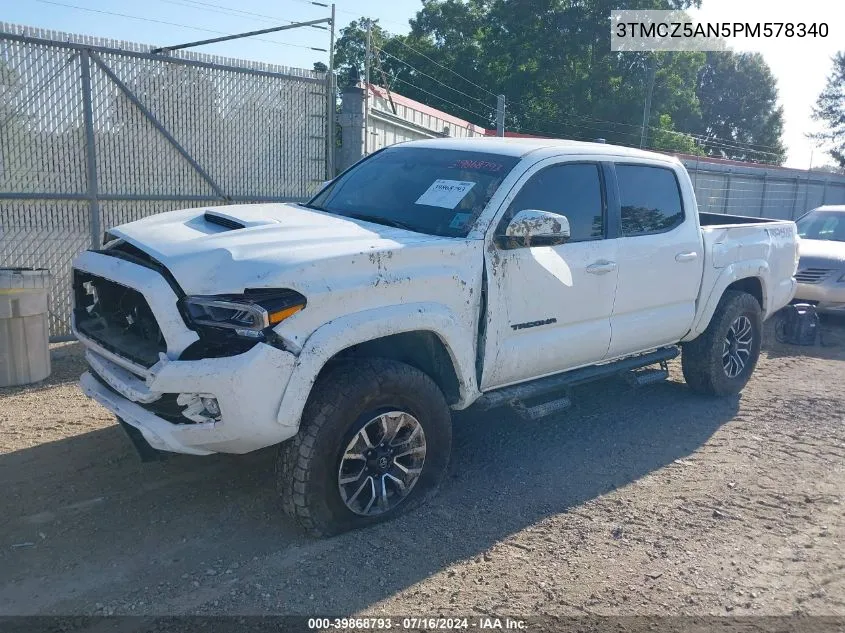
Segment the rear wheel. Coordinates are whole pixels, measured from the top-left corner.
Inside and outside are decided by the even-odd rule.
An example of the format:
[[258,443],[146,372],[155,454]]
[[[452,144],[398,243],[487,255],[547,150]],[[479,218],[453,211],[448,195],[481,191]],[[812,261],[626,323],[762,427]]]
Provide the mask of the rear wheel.
[[306,406],[298,435],[281,446],[277,472],[278,485],[286,513],[296,519],[301,526],[315,535],[328,536],[388,519],[415,507],[438,486],[445,472],[451,450],[451,425],[449,408],[440,389],[426,374],[408,365],[387,359],[367,359],[342,364],[326,372],[318,381]]
[[745,386],[754,370],[759,356],[762,339],[762,317],[760,305],[754,297],[744,292],[730,290],[725,292],[706,330],[697,338],[683,345],[682,368],[685,380],[693,390],[711,395],[731,395],[739,393]]

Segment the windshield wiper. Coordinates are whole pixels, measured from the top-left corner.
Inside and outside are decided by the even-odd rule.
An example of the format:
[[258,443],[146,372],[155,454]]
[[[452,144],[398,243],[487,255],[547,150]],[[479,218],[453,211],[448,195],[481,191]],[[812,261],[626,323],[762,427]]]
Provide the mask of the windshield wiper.
[[352,218],[374,223],[386,225],[415,232],[419,232],[418,229],[400,221],[373,215],[359,214],[345,216]]
[[298,202],[297,205],[306,208],[314,210],[321,211],[325,212],[326,210],[324,208],[317,205],[313,205],[308,203]]

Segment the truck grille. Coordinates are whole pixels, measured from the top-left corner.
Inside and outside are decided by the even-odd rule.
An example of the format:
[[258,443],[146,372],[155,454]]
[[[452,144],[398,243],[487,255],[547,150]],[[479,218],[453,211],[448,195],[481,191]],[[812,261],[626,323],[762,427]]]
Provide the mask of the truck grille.
[[159,352],[166,352],[166,343],[149,305],[141,293],[112,281],[80,270],[73,270],[73,285],[75,302],[74,313],[75,327],[79,333],[95,341],[106,349],[145,367],[149,368],[159,360]]
[[832,271],[832,269],[820,268],[806,268],[801,270],[800,270],[795,274],[795,278],[799,283],[808,284],[816,284],[824,280]]

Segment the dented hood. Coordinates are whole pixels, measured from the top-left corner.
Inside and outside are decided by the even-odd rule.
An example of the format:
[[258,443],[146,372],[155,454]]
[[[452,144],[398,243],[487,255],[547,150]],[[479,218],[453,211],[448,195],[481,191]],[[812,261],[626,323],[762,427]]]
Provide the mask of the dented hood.
[[454,240],[342,217],[309,209],[293,204],[250,204],[242,205],[201,208],[163,213],[111,229],[110,233],[145,251],[168,268],[187,294],[219,294],[240,292],[249,287],[270,287],[281,282],[289,286],[298,279],[319,277],[333,278],[358,261],[372,264],[383,255],[391,256],[398,251],[432,248]]

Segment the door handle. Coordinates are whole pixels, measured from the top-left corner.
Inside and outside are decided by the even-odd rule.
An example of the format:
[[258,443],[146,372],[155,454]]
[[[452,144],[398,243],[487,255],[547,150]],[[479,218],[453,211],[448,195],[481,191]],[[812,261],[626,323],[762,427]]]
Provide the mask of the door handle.
[[688,262],[696,260],[698,256],[698,253],[693,251],[694,252],[686,252],[678,253],[675,257],[676,262]]
[[617,267],[616,262],[602,260],[594,263],[586,267],[586,272],[591,274],[602,275],[614,271]]

